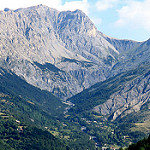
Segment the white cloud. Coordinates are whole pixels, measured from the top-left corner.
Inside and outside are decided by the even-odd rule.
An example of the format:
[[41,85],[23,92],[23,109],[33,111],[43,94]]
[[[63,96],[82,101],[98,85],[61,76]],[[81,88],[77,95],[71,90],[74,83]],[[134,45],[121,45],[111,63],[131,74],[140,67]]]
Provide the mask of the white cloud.
[[150,31],[150,0],[139,1],[135,1],[135,0],[128,3],[127,4],[127,5],[123,7],[119,10],[118,9],[119,17],[119,18],[116,23],[117,26],[127,26],[129,25],[130,27],[137,28],[144,28],[148,31]]
[[99,26],[97,25],[101,25],[102,21],[102,19],[100,18],[91,18],[92,22],[96,25]]
[[46,5],[52,8],[55,8],[59,10],[72,10],[72,11],[76,9],[79,9],[86,13],[88,13],[89,6],[88,1],[89,0],[77,0],[79,1],[74,0],[70,2],[66,2],[64,3],[66,4],[62,5],[62,0],[23,0],[25,1],[17,0],[0,0],[0,10],[3,10],[5,8],[15,9],[28,7],[37,5],[41,4]]
[[[61,0],[38,0],[41,1],[41,4],[46,5],[52,8],[56,8],[57,9],[59,6],[61,6],[62,2]],[[32,0],[33,1],[33,0]],[[35,1],[35,0],[34,1]]]
[[80,9],[81,10],[85,13],[88,14],[89,12],[89,5],[88,0],[84,0],[80,1],[82,0],[79,1],[65,2],[65,4],[58,7],[59,10],[68,10],[68,9],[72,11],[77,10],[75,9]]
[[56,8],[57,7],[61,5],[61,0],[23,0],[25,1],[17,0],[0,0],[0,9],[3,10],[5,8],[15,9],[28,7],[37,5],[41,4],[48,5],[48,6]]
[[103,11],[113,7],[119,0],[99,0],[96,4],[96,6],[99,11]]

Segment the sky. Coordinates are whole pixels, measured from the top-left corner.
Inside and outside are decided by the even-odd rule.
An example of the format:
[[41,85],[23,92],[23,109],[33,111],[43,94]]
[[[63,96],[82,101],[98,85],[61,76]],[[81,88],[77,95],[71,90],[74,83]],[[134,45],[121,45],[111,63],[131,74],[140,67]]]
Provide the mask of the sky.
[[86,13],[93,22],[99,31],[100,31],[106,35],[117,38],[122,39],[128,39],[138,41],[144,41],[150,38],[150,0],[22,0],[24,1],[18,0],[0,0],[0,10],[4,10],[4,8],[9,8],[14,10],[20,8],[24,8],[41,4],[46,5],[52,8],[55,8],[60,11],[65,11],[69,10],[73,11],[77,9],[79,9]]

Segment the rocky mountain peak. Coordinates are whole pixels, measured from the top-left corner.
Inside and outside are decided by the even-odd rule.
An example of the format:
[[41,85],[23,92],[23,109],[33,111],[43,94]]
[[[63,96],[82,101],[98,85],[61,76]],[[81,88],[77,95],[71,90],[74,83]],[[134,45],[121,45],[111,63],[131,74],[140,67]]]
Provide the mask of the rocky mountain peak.
[[79,34],[87,33],[89,30],[93,30],[94,29],[96,33],[96,28],[94,24],[92,22],[86,15],[85,13],[84,13],[80,10],[76,10],[74,11],[64,11],[59,13],[57,23],[59,24],[58,29],[58,30],[62,30],[63,28],[67,28],[71,29],[72,33],[73,31]]
[[0,61],[0,66],[4,67],[11,70],[16,74],[22,77],[29,83],[42,89],[47,89],[63,99],[67,98],[100,81],[105,80],[108,73],[117,62],[118,62],[120,53],[111,42],[106,39],[101,32],[98,31],[93,23],[85,13],[80,10],[70,11],[63,11],[61,12],[43,5],[40,5],[27,8],[22,8],[12,11],[2,11],[0,14],[0,57],[2,58]]
[[[0,61],[0,66],[12,71],[19,76],[23,78],[29,83],[42,89],[48,90],[52,92],[60,98],[64,99],[73,95],[79,92],[97,82],[105,79],[104,67],[108,68],[112,65],[115,58],[111,52],[111,46],[99,33],[92,22],[90,20],[82,11],[78,10],[74,11],[61,12],[43,5],[33,6],[34,7],[24,8],[18,9],[14,11],[2,11],[0,15],[0,39],[1,43],[0,48],[0,57],[2,58]],[[111,57],[111,61],[109,65],[105,64],[104,60],[107,59],[108,56]]]

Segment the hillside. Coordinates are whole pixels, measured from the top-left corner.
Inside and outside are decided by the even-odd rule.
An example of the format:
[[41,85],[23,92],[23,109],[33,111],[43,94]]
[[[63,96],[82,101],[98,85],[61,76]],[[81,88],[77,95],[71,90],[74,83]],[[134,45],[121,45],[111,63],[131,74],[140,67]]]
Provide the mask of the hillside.
[[35,150],[39,149],[40,150],[54,150],[52,149],[61,150],[59,149],[65,150],[69,150],[69,148],[62,143],[60,141],[47,131],[26,125],[26,124],[17,120],[7,111],[2,107],[0,107],[0,134],[0,149],[3,150],[18,150],[22,149]]
[[149,126],[150,119],[149,101],[150,89],[149,91],[150,79],[149,69],[150,67],[150,63],[142,63],[138,68],[122,73],[110,78],[103,82],[98,83],[93,86],[67,100],[73,102],[74,106],[70,108],[69,113],[70,114],[75,117],[80,118],[79,122],[88,129],[85,131],[90,135],[96,137],[100,147],[104,146],[105,142],[109,148],[113,144],[120,146],[128,146],[130,142],[136,142],[141,139],[145,137],[150,133]]
[[[143,100],[145,100],[143,96],[145,95],[145,97],[148,101],[149,91],[149,68],[150,64],[148,63],[144,63],[136,69],[123,73],[117,75],[103,82],[98,83],[91,87],[76,95],[69,99],[68,100],[75,104],[75,107],[71,108],[77,113],[81,113],[80,112],[93,109],[93,107],[96,112],[100,112],[103,115],[114,113],[114,109],[118,110],[120,106],[121,109],[125,104],[126,103],[130,105],[130,108],[133,104],[133,106],[141,100],[139,98],[139,101],[129,104],[129,103],[135,99],[133,98],[139,96]],[[125,108],[128,109],[128,106]],[[139,90],[137,89],[140,88]]]
[[[71,121],[64,113],[66,106],[57,98],[53,95],[47,91],[41,90],[37,88],[30,85],[22,79],[11,72],[5,70],[1,68],[0,73],[0,117],[5,119],[5,123],[9,122],[11,119],[13,124],[17,119],[22,125],[20,126],[35,127],[37,132],[41,132],[46,135],[43,135],[42,141],[40,140],[41,135],[37,135],[37,137],[32,137],[38,139],[42,142],[41,144],[47,141],[44,138],[49,133],[45,133],[41,130],[45,130],[52,134],[60,141],[74,150],[78,149],[85,149],[89,148],[93,149],[94,145],[93,141],[89,140],[89,136],[80,130],[81,126],[78,124]],[[12,144],[17,145],[20,149],[24,149],[25,143],[22,142],[27,138],[27,143],[30,141],[33,145],[36,143],[32,143],[32,138],[27,137],[26,138],[27,134],[23,137],[17,134],[16,136],[22,141],[15,141],[15,138],[12,142]],[[6,147],[10,145],[5,142],[5,138],[2,134],[2,139],[4,139],[4,143],[0,146]],[[11,138],[9,139],[13,138],[12,135],[7,135]],[[54,144],[54,146],[57,149],[58,146]],[[34,129],[31,129],[31,132],[34,131]],[[18,146],[22,143],[21,147]],[[55,141],[52,142],[55,143]],[[49,145],[46,146],[49,147]],[[48,138],[47,140],[48,143]]]
[[[44,150],[62,149],[67,150],[69,148],[52,135],[50,132],[46,131],[44,127],[47,126],[54,128],[60,123],[56,123],[56,116],[60,116],[61,113],[63,113],[64,106],[59,99],[54,96],[50,93],[39,89],[30,85],[20,78],[11,72],[9,72],[1,68],[0,71],[0,134],[0,150],[17,150],[24,149],[37,150],[37,149],[41,150],[46,149]],[[58,112],[59,106],[61,108]]]
[[[107,145],[110,149],[115,144],[116,148],[123,146],[128,146],[130,142],[136,142],[146,136],[150,133],[150,128],[149,124],[150,120],[150,106],[149,102],[150,90],[150,38],[146,41],[142,42],[112,38],[100,32],[86,14],[80,10],[70,11],[61,11],[42,5],[14,10],[6,9],[0,12],[0,97],[1,119],[5,118],[4,123],[12,119],[17,120],[29,127],[32,133],[39,132],[43,133],[43,140],[46,136],[50,136],[50,142],[53,137],[47,131],[51,133],[72,149],[79,150],[100,148]],[[23,139],[17,133],[16,137],[20,139],[20,143],[13,141],[12,145],[7,143],[5,138],[0,142],[2,146],[14,148],[13,143],[20,146],[24,138],[28,140],[27,134],[23,135]],[[12,131],[17,129],[13,127]],[[7,121],[8,114],[10,116]],[[32,137],[40,139],[40,137]]]
[[150,148],[150,135],[146,140],[146,138],[137,142],[137,143],[131,145],[127,148],[124,150],[138,150],[136,149],[145,150],[149,150]]
[[55,116],[63,114],[63,113],[65,106],[59,99],[49,92],[42,90],[33,86],[29,84],[19,77],[13,73],[5,70],[1,68],[0,69],[0,91],[4,93],[9,95],[10,94],[15,97],[16,96],[23,99],[36,105],[39,105],[42,109]]

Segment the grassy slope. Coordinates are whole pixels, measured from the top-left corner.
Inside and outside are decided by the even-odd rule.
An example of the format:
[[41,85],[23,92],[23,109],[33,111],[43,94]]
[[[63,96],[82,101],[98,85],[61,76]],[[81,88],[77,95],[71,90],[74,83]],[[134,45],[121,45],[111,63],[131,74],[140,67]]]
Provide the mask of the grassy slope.
[[[142,64],[137,68],[133,70],[120,74],[109,79],[103,82],[98,83],[88,89],[87,89],[71,98],[67,100],[69,100],[75,104],[75,106],[70,109],[70,113],[73,117],[77,115],[80,121],[83,125],[87,127],[87,133],[93,136],[96,136],[99,141],[100,145],[104,145],[104,143],[111,144],[116,144],[120,146],[124,146],[129,144],[131,142],[136,142],[141,139],[148,135],[150,132],[149,126],[150,110],[148,109],[150,105],[149,103],[146,103],[139,112],[135,113],[132,113],[122,118],[118,118],[117,120],[112,122],[108,121],[105,117],[100,114],[91,111],[94,106],[104,103],[109,97],[112,94],[120,89],[126,82],[131,81],[140,76],[145,77],[149,75],[150,73],[150,65],[149,63],[145,63],[143,64]],[[113,130],[114,134],[111,133]],[[89,116],[90,112],[92,114]]]
[[[9,112],[15,119],[20,120],[22,124],[26,124],[28,126],[34,126],[40,128],[45,129],[57,137],[62,139],[62,142],[66,143],[68,145],[75,150],[85,149],[89,148],[93,149],[94,145],[92,141],[89,141],[89,137],[83,132],[81,130],[81,126],[78,124],[73,122],[68,118],[64,118],[64,116],[63,111],[65,107],[58,98],[57,98],[50,93],[46,91],[41,90],[28,84],[20,78],[17,76],[11,73],[9,73],[5,70],[1,69],[0,82],[0,110],[3,110],[0,115],[0,116],[3,115],[3,111],[5,112]],[[2,146],[6,145],[6,143],[5,142]]]
[[57,150],[61,150],[59,149],[65,150],[70,149],[67,147],[57,139],[51,134],[47,131],[43,131],[42,129],[38,129],[38,128],[26,125],[19,122],[16,122],[16,119],[11,115],[12,114],[7,112],[1,107],[0,111],[4,112],[3,113],[3,116],[1,113],[0,120],[0,149],[3,150],[9,150],[7,149],[14,150],[23,150],[21,149],[28,150],[52,150],[56,149]]
[[1,68],[0,73],[2,74],[0,77],[0,91],[4,93],[13,95],[14,96],[18,96],[26,100],[26,101],[30,101],[34,103],[39,105],[40,106],[49,113],[55,116],[58,115],[62,114],[64,110],[65,106],[61,101],[49,92],[47,91],[42,90],[31,85],[26,82],[19,77],[12,73],[11,74],[6,71],[2,69]]

